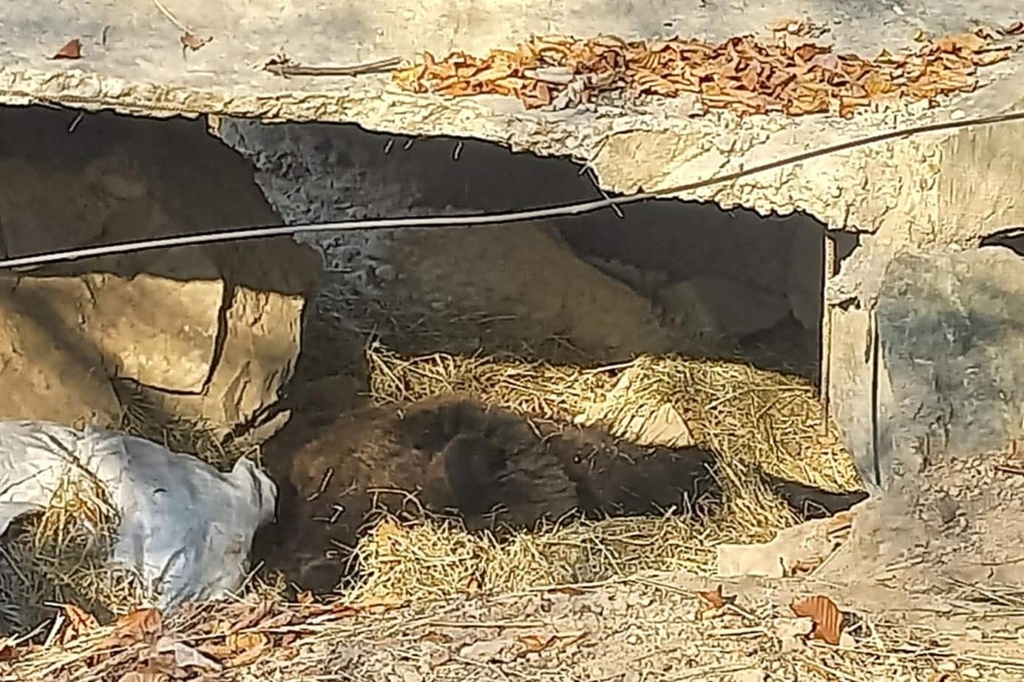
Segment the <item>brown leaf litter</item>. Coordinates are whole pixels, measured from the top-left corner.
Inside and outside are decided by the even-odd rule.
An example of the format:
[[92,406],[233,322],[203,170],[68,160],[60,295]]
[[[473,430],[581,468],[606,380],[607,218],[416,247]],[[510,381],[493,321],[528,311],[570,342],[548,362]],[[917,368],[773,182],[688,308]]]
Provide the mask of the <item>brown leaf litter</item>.
[[818,639],[838,647],[843,630],[844,620],[843,614],[835,603],[823,594],[804,599],[795,601],[791,606],[793,613],[799,617],[810,618],[813,622],[814,626],[810,636],[814,639]]
[[76,60],[82,58],[82,51],[81,53],[82,44],[78,37],[67,42],[51,59],[69,59]]
[[667,97],[696,96],[705,109],[726,109],[742,116],[778,112],[791,116],[833,112],[847,119],[856,109],[922,99],[934,105],[939,96],[974,91],[979,85],[976,69],[1006,60],[1017,47],[999,40],[1024,29],[977,29],[972,33],[929,39],[923,37],[920,46],[894,54],[883,50],[874,60],[848,53],[836,54],[830,46],[801,39],[815,28],[806,22],[788,20],[773,27],[778,42],[764,42],[751,35],[737,36],[716,44],[696,39],[675,38],[655,41],[630,41],[607,35],[585,39],[557,35],[531,38],[512,50],[494,49],[484,58],[456,51],[441,59],[429,52],[423,54],[421,63],[393,71],[394,82],[407,91],[460,97],[488,94],[516,97],[530,110],[555,104],[561,107],[593,102],[600,93],[621,90],[632,96],[649,95]]

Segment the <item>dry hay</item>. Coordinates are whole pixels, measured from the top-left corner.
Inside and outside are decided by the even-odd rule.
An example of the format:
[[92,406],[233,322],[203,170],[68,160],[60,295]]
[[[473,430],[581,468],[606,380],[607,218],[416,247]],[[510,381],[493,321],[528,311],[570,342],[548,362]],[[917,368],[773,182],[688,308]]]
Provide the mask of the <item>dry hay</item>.
[[[22,630],[53,616],[57,605],[71,602],[104,620],[127,613],[152,599],[140,576],[130,568],[107,565],[116,541],[120,519],[103,486],[86,472],[69,464],[43,512],[24,516],[13,523],[0,546],[0,604],[7,606],[0,614],[0,624],[11,630]],[[138,393],[124,404],[119,424],[96,424],[159,443],[173,451],[191,453],[217,468],[228,469],[242,456],[258,454],[258,447],[242,439],[227,438],[202,422],[165,416]]]
[[456,522],[426,519],[403,524],[388,519],[362,538],[356,549],[362,569],[362,583],[355,589],[360,597],[442,598],[478,589],[492,594],[548,585],[598,581],[648,570],[685,570],[706,574],[713,567],[716,547],[723,543],[766,542],[799,519],[763,482],[758,470],[834,491],[859,489],[856,471],[833,431],[824,434],[815,389],[804,380],[734,363],[663,357],[642,357],[629,363],[595,369],[438,354],[405,360],[376,346],[368,351],[372,396],[381,403],[415,400],[452,392],[462,392],[535,418],[584,421],[597,413],[613,433],[634,413],[653,413],[668,402],[684,418],[696,443],[722,454],[723,505],[709,521],[698,524],[681,515],[658,518],[615,518],[597,522],[570,520],[498,541],[491,533],[466,533]]
[[10,607],[8,626],[17,630],[33,625],[52,615],[54,604],[73,603],[101,617],[121,616],[145,601],[147,596],[142,577],[129,568],[107,565],[116,540],[120,518],[101,483],[84,470],[69,464],[65,469],[44,511],[18,519],[5,536],[1,554],[5,565],[0,573],[0,594]]
[[242,456],[247,456],[259,465],[261,461],[259,445],[246,437],[238,437],[201,419],[191,419],[167,413],[142,392],[124,384],[119,387],[119,397],[122,402],[121,418],[115,430],[157,443],[174,452],[191,454],[222,471],[229,470]]
[[571,421],[597,410],[614,423],[620,415],[655,410],[667,402],[676,408],[690,429],[697,444],[720,453],[726,460],[760,465],[771,474],[834,491],[860,490],[859,476],[833,428],[824,429],[816,389],[807,379],[758,369],[744,363],[672,357],[643,356],[631,362],[591,369],[539,362],[527,363],[483,357],[458,357],[440,353],[406,360],[376,346],[368,350],[371,392],[376,401],[383,403],[417,400],[452,392],[462,392],[531,417]]

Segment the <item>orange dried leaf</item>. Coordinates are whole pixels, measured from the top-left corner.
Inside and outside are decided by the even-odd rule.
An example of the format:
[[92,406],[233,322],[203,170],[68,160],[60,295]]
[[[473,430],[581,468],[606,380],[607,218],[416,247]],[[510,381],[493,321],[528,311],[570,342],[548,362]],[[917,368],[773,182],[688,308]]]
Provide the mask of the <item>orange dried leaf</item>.
[[557,641],[555,635],[542,637],[537,635],[526,635],[518,638],[518,641],[524,646],[525,652],[530,653],[539,652],[548,648]]
[[186,31],[180,37],[180,41],[184,49],[195,51],[199,50],[213,40],[212,36],[205,38],[200,37],[190,32]]
[[16,660],[22,654],[22,650],[13,644],[11,640],[8,637],[0,646],[0,662],[10,662]]
[[935,41],[935,45],[943,52],[974,52],[985,46],[986,40],[974,33],[965,33],[959,35],[940,38]]
[[158,609],[152,608],[135,610],[123,616],[116,621],[113,632],[104,641],[100,648],[128,646],[132,644],[154,638],[162,633],[163,628],[161,615]]
[[721,609],[735,602],[736,595],[728,596],[724,595],[722,586],[718,585],[714,591],[701,591],[697,592],[698,597],[709,607],[715,609]]
[[81,52],[82,44],[78,38],[75,38],[66,43],[52,58],[55,59],[79,59],[83,56]]
[[842,631],[843,614],[832,600],[825,596],[819,595],[802,600],[793,601],[791,608],[796,616],[810,618],[814,624],[814,628],[811,634],[811,639],[818,639],[834,646],[839,645]]
[[227,638],[227,643],[237,654],[227,662],[228,667],[236,668],[248,666],[257,661],[270,647],[270,639],[262,633],[241,633]]
[[99,627],[97,619],[91,614],[85,611],[79,607],[71,604],[64,604],[62,607],[68,622],[67,626],[61,634],[60,640],[62,644],[66,644],[77,637],[87,633]]

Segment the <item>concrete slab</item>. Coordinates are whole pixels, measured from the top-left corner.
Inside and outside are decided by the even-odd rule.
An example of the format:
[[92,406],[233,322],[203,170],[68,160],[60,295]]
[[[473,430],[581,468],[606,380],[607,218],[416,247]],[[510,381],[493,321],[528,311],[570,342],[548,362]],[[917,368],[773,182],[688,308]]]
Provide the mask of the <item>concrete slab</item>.
[[[607,0],[551,0],[534,4],[513,0],[397,0],[385,3],[255,0],[245,3],[204,3],[197,0],[99,0],[92,2],[0,0],[0,102],[9,104],[54,103],[85,109],[109,108],[153,116],[218,114],[276,120],[352,122],[373,130],[415,135],[456,135],[498,141],[513,148],[590,160],[606,190],[623,192],[664,187],[879,130],[923,121],[1011,108],[1019,99],[1020,58],[985,71],[984,80],[994,83],[942,110],[887,114],[861,114],[847,122],[825,115],[792,120],[774,116],[745,119],[716,113],[691,121],[668,103],[624,110],[612,106],[585,113],[526,112],[517,102],[502,98],[448,99],[400,92],[386,76],[281,78],[252,68],[281,50],[303,64],[347,64],[396,56],[410,59],[423,50],[483,52],[550,31],[589,37],[601,33],[650,38],[678,35],[720,40],[742,33],[762,32],[772,20],[807,16],[833,30],[821,39],[866,55],[907,46],[918,28],[940,34],[970,29],[973,20],[1005,25],[1017,17],[1011,0],[992,0],[974,5],[969,18],[952,0],[881,1],[789,0],[785,2],[697,0],[624,3]],[[860,149],[683,196],[781,213],[805,211],[840,229],[878,230],[887,219],[914,222],[920,235],[935,233],[944,159],[934,151],[945,141],[987,133],[965,131]],[[214,40],[196,52],[183,53],[179,30],[160,10],[161,5],[199,36]],[[75,61],[49,59],[68,39],[81,38],[84,59]]]

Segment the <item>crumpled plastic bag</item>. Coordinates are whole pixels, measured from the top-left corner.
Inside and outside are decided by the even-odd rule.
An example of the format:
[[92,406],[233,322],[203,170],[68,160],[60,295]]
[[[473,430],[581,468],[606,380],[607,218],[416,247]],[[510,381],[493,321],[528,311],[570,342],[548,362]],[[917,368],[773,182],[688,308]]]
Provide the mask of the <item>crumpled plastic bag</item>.
[[278,489],[271,479],[246,458],[239,459],[230,473],[223,473],[192,455],[177,453],[148,440],[90,427],[83,432],[50,422],[0,421],[0,534],[5,532],[12,521],[26,512],[44,511],[70,465],[99,483],[121,519],[109,565],[133,569],[143,580],[155,607],[167,611],[185,602],[221,598],[241,588],[247,575],[253,536],[258,528],[273,520]]

